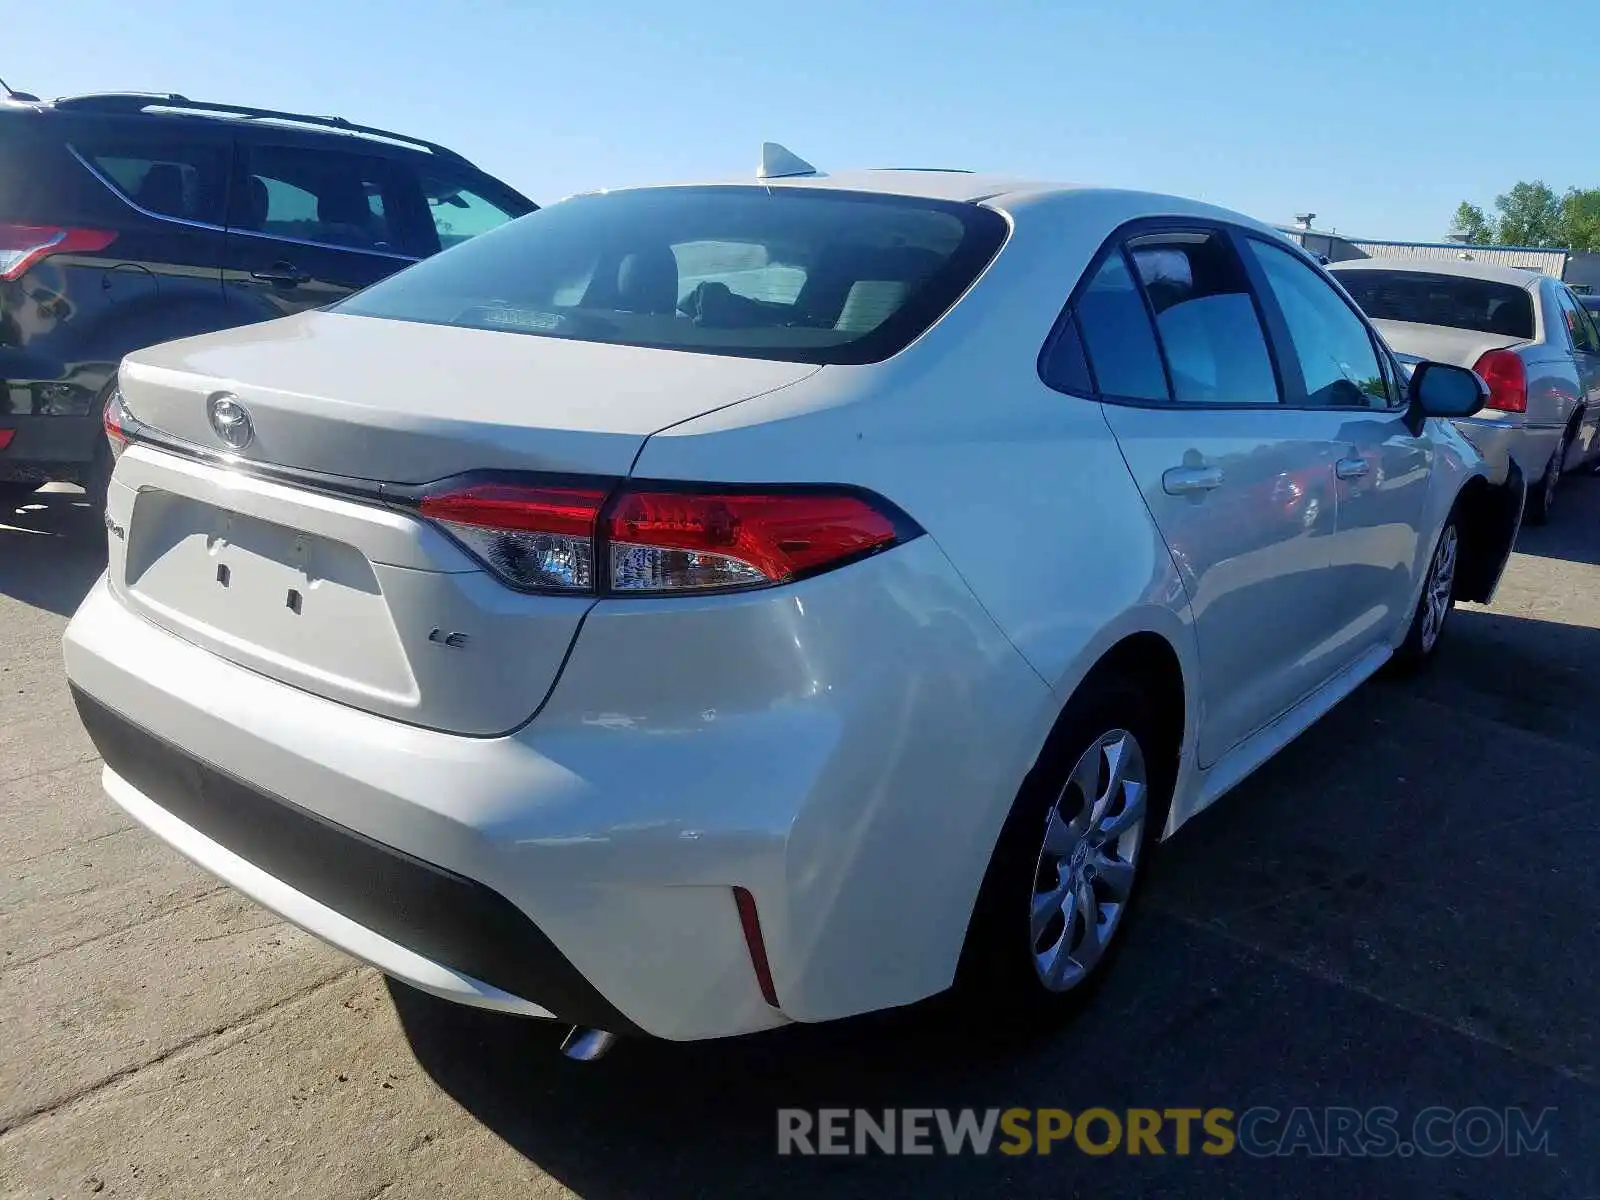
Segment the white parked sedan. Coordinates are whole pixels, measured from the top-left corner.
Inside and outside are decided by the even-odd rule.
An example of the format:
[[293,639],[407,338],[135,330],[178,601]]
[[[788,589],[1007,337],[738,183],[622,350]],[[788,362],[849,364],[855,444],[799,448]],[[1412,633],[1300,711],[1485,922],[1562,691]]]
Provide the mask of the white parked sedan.
[[111,563],[66,633],[66,667],[113,799],[179,850],[286,918],[419,988],[465,1003],[576,1023],[572,1053],[594,1055],[617,1031],[696,1040],[904,1005],[956,985],[1007,1013],[1050,1014],[1070,1005],[1107,960],[1153,844],[1217,799],[1393,657],[1415,664],[1433,654],[1453,602],[1491,597],[1521,516],[1521,476],[1498,488],[1450,422],[1483,404],[1484,384],[1465,369],[1423,364],[1407,383],[1369,325],[1315,263],[1269,228],[1221,209],[1163,195],[1019,183],[957,172],[872,171],[827,177],[772,147],[763,179],[580,195],[482,236],[324,310],[144,350],[125,360],[106,426],[119,455],[108,505]]
[[1529,479],[1528,520],[1541,523],[1549,518],[1563,474],[1600,461],[1600,330],[1581,302],[1560,280],[1527,270],[1468,260],[1356,259],[1334,265],[1333,272],[1397,353],[1406,358],[1447,362],[1475,369],[1489,384],[1490,397],[1481,413],[1458,424],[1461,431],[1489,461],[1492,478],[1501,476],[1514,457]]

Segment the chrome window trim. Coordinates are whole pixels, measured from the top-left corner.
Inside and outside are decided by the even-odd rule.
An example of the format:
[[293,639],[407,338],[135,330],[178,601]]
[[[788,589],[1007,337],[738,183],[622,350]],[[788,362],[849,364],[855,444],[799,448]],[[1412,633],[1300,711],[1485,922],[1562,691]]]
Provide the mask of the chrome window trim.
[[182,226],[226,233],[226,228],[212,223],[177,217],[147,209],[128,196],[96,166],[72,144],[68,143],[67,148],[70,154],[103,186],[130,209],[149,218]]
[[326,243],[260,231],[237,228],[160,213],[143,207],[128,196],[74,146],[69,143],[67,147],[70,154],[104,187],[130,209],[148,218],[166,223],[213,232],[257,238],[283,243],[381,257],[411,263],[421,261],[420,257],[396,252]]

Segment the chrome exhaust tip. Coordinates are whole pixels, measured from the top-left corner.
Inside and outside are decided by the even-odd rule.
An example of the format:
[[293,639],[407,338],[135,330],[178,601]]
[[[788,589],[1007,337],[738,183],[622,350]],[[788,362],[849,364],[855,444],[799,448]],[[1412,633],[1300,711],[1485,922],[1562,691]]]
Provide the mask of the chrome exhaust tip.
[[582,1062],[593,1062],[604,1056],[618,1040],[615,1034],[601,1030],[574,1026],[561,1044],[561,1053],[570,1059]]

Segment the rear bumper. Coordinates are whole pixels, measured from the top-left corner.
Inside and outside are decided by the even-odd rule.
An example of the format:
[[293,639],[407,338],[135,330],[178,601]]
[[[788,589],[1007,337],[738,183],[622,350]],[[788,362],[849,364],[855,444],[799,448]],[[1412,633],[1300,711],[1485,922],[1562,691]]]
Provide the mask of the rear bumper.
[[[929,538],[787,589],[682,602],[604,602],[595,606],[544,710],[529,726],[503,737],[468,737],[413,727],[301,691],[230,663],[139,618],[101,580],[65,634],[65,661],[89,730],[105,756],[108,794],[181,852],[283,916],[392,975],[457,1001],[680,1040],[724,1036],[914,1002],[949,985],[991,846],[1056,709],[1047,689],[983,612]],[[735,886],[753,894],[779,1003],[764,1000],[734,900]]]
[[[71,690],[81,719],[106,764],[104,781],[109,794],[134,816],[201,865],[222,874],[261,903],[280,910],[311,931],[419,987],[462,1002],[625,1032],[634,1026],[594,990],[528,918],[502,896],[482,884],[375,841],[231,776],[156,736],[75,687]],[[541,1005],[520,997],[541,996]]]
[[0,429],[13,429],[15,433],[7,447],[0,451],[0,481],[83,482],[95,455],[103,431],[99,415],[10,416],[0,413]]
[[1485,460],[1490,482],[1497,485],[1507,483],[1510,462],[1515,460],[1529,484],[1534,485],[1543,479],[1546,467],[1558,446],[1563,425],[1529,424],[1522,416],[1493,417],[1477,416],[1454,421],[1456,428],[1479,452]]

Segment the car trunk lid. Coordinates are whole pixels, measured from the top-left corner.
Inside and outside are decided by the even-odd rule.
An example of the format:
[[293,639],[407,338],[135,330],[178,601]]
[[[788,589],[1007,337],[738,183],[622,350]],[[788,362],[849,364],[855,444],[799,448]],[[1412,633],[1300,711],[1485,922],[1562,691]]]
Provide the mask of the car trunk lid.
[[625,474],[647,435],[681,421],[794,382],[819,369],[815,365],[686,353],[313,311],[284,319],[165,344],[130,355],[122,366],[123,391],[136,418],[175,438],[214,450],[230,452],[209,423],[208,404],[213,395],[228,393],[248,412],[255,436],[239,458],[340,476],[418,484],[473,470],[501,469]]
[[1379,319],[1372,323],[1390,347],[1399,354],[1471,368],[1490,350],[1515,348],[1530,344],[1526,339],[1458,328]]
[[[285,320],[140,351],[124,361],[119,382],[129,413],[153,433],[150,444],[135,443],[120,460],[106,515],[112,530],[112,578],[124,603],[162,627],[241,666],[335,701],[426,727],[477,735],[501,734],[528,719],[551,688],[591,601],[586,595],[525,595],[502,584],[443,530],[389,500],[384,484],[414,485],[487,469],[625,477],[649,434],[688,418],[788,384],[817,370],[813,365],[712,357],[311,312]],[[240,448],[229,447],[213,428],[207,410],[222,392],[248,411],[254,436]]]

